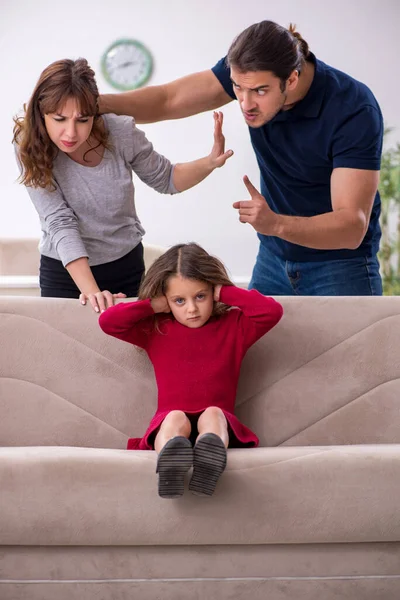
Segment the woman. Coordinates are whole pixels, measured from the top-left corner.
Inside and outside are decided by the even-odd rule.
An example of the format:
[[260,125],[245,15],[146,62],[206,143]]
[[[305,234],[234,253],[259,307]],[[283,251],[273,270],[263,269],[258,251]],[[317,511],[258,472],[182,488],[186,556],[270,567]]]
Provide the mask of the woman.
[[136,296],[144,270],[142,239],[144,230],[136,213],[132,172],[136,173],[146,184],[160,192],[172,194],[186,190],[200,182],[216,168],[223,165],[232,152],[224,152],[224,138],[222,134],[222,113],[214,113],[214,145],[209,156],[192,162],[172,165],[169,160],[157,153],[142,131],[137,130],[133,118],[98,114],[98,91],[93,70],[89,66],[86,59],[62,60],[53,63],[43,71],[26,108],[24,117],[14,119],[14,143],[22,172],[21,181],[26,187],[40,218],[42,233],[40,245],[40,287],[42,296],[78,298],[84,305],[88,300],[96,312],[102,311],[114,303],[114,297]]

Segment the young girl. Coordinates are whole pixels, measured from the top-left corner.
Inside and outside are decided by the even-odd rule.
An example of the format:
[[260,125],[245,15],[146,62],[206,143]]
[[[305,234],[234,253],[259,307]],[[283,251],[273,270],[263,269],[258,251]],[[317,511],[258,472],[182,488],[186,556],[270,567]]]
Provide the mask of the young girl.
[[56,61],[46,68],[41,75],[26,109],[24,118],[15,118],[14,141],[17,155],[22,171],[21,181],[25,185],[40,218],[42,233],[41,243],[40,284],[42,296],[80,298],[83,305],[88,300],[97,312],[114,303],[113,296],[136,296],[144,270],[142,239],[144,230],[136,213],[132,171],[149,186],[162,193],[172,194],[183,191],[199,183],[216,168],[223,165],[232,152],[225,152],[222,131],[222,113],[214,113],[214,145],[209,156],[192,162],[173,165],[163,156],[155,152],[151,144],[136,126],[132,118],[113,115],[98,115],[99,95],[93,71],[85,59]]
[[237,288],[231,282],[222,263],[195,243],[175,245],[155,261],[146,275],[140,289],[138,301],[118,304],[100,314],[99,324],[105,333],[145,349],[154,367],[158,388],[158,408],[143,438],[129,440],[128,449],[156,450],[158,454],[159,496],[166,498],[174,498],[183,495],[185,474],[193,465],[193,472],[189,489],[197,495],[213,495],[218,480],[226,465],[226,447],[250,447],[259,445],[257,436],[234,416],[234,407],[241,362],[248,348],[278,323],[283,313],[282,306],[276,301],[257,292]]

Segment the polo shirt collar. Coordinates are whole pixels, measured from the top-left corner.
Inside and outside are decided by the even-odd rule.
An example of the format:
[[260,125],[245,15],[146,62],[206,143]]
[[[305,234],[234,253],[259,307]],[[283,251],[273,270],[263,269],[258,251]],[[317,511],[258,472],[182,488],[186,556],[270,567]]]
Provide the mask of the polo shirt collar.
[[323,62],[317,60],[314,54],[310,53],[310,62],[313,62],[315,68],[314,77],[309,90],[304,98],[297,103],[292,109],[285,111],[281,111],[270,121],[272,122],[276,121],[295,120],[303,118],[316,118],[319,116],[324,97],[326,78],[326,68]]

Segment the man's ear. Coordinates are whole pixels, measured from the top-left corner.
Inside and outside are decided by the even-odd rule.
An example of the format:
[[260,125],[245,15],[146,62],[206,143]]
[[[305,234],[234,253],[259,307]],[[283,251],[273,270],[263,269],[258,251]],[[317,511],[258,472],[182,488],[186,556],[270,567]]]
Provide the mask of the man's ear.
[[299,78],[299,71],[295,69],[292,72],[287,80],[286,85],[286,91],[292,91],[297,87]]

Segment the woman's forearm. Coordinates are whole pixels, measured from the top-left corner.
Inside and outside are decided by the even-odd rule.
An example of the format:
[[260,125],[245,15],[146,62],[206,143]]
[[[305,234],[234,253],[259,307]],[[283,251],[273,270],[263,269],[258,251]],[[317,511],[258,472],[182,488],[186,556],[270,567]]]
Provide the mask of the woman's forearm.
[[81,292],[87,295],[96,293],[100,291],[89,265],[87,257],[82,257],[71,262],[66,265],[66,268],[71,277]]
[[175,164],[172,177],[175,188],[180,192],[187,190],[204,180],[207,176],[211,174],[215,167],[212,166],[210,156],[208,156],[197,160],[185,163],[181,163]]

